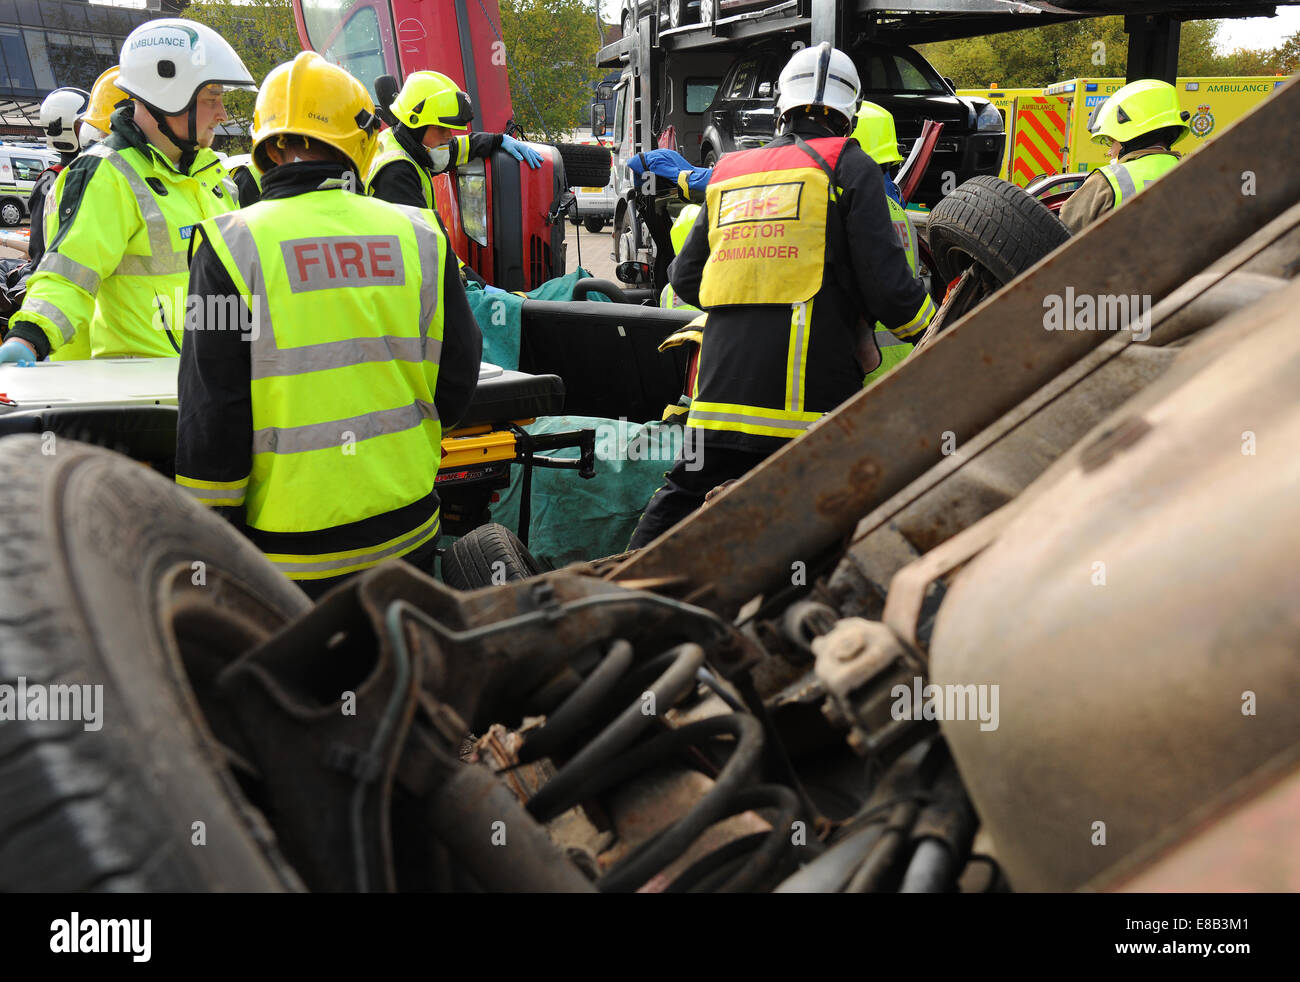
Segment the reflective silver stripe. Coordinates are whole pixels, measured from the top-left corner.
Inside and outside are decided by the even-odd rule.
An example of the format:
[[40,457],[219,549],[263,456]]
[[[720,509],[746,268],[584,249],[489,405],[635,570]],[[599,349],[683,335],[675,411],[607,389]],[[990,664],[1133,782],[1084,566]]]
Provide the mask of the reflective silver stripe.
[[887,329],[878,327],[875,332],[875,339],[877,346],[882,348],[890,346],[908,344],[905,340],[898,338]]
[[188,256],[183,253],[171,253],[160,256],[143,256],[129,253],[124,255],[114,273],[115,275],[130,276],[164,276],[188,272]]
[[[440,340],[427,338],[427,325],[433,318],[438,300],[438,278],[422,274],[421,293],[421,324],[419,337],[352,338],[282,349],[277,343],[259,250],[250,228],[240,212],[231,212],[214,219],[217,229],[245,280],[245,284],[257,306],[257,330],[252,340],[251,379],[259,379],[303,374],[370,362],[397,361],[414,362],[439,361],[442,344]],[[429,252],[438,257],[436,235],[418,208],[402,208],[413,221],[420,248],[422,273],[429,268],[426,261]]]
[[790,387],[786,399],[786,409],[790,411],[803,411],[803,391],[802,362],[807,322],[807,312],[808,304],[805,302],[792,305],[791,329],[794,335],[793,350],[789,380]]
[[1138,192],[1132,174],[1125,165],[1118,163],[1107,165],[1106,170],[1113,176],[1121,195],[1121,201],[1132,197]]
[[267,427],[253,431],[252,452],[286,454],[341,448],[347,442],[358,442],[411,429],[426,420],[439,420],[434,403],[417,400],[409,405],[321,423],[292,427]]
[[248,490],[246,486],[238,489],[219,489],[197,488],[181,485],[176,485],[197,499],[228,501],[234,504],[243,503]]
[[22,311],[43,316],[50,320],[60,331],[64,343],[71,342],[76,332],[69,319],[58,307],[46,300],[27,298],[23,304]]
[[[122,174],[135,197],[149,237],[151,257],[124,256],[122,264],[116,272],[126,275],[166,275],[188,269],[187,252],[173,250],[169,224],[151,189],[126,159],[118,152],[99,142],[84,152],[88,155],[101,157]],[[143,263],[147,258],[158,264],[156,269],[146,268]]]
[[431,538],[440,531],[440,516],[434,520],[432,526],[411,534],[396,544],[368,553],[363,553],[344,558],[314,562],[293,562],[271,560],[277,569],[288,576],[293,573],[322,572],[353,567],[360,565],[373,565],[387,558],[403,553],[427,538]]
[[690,417],[708,421],[729,422],[779,429],[805,430],[817,420],[798,420],[734,413],[727,413],[698,409],[692,406],[690,410]]
[[60,276],[89,293],[94,294],[100,286],[100,277],[93,269],[57,252],[48,252],[37,266],[37,272],[46,272]]
[[412,223],[418,247],[421,273],[420,304],[420,337],[425,338],[436,313],[439,296],[439,289],[442,272],[442,257],[439,250],[440,236],[428,219],[426,211],[408,206],[398,206]]

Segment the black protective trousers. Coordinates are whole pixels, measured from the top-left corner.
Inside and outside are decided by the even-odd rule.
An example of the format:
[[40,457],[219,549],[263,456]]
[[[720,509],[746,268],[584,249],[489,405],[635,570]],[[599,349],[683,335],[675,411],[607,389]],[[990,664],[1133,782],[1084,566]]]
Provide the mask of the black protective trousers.
[[665,475],[666,483],[651,498],[630,540],[629,549],[635,549],[647,545],[701,507],[708,492],[727,481],[742,477],[779,448],[778,443],[768,452],[758,452],[720,447],[704,443],[695,459],[686,459],[680,453],[671,471]]

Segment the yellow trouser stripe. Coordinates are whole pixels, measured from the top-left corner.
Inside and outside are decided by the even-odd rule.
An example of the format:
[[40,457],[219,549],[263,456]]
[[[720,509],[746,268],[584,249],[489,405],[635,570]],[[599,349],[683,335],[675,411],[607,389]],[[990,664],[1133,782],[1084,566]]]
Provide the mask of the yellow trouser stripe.
[[304,555],[280,554],[266,554],[268,559],[284,574],[295,580],[321,579],[348,574],[373,566],[387,558],[397,558],[419,548],[440,532],[440,513],[436,512],[430,519],[414,530],[375,546],[335,553]]
[[242,505],[245,501],[249,481],[248,477],[235,481],[223,482],[206,481],[177,474],[175,478],[177,484],[200,503],[209,506],[233,506]]

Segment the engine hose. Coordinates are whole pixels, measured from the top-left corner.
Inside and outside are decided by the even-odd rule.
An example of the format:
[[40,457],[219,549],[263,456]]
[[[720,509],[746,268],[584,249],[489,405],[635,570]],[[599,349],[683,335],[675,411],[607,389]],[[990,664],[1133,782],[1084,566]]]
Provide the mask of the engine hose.
[[598,888],[610,892],[633,891],[682,854],[703,830],[727,814],[728,804],[758,770],[762,755],[763,735],[761,726],[750,717],[730,714],[699,721],[661,734],[610,761],[604,769],[573,789],[567,798],[555,802],[546,813],[534,814],[539,821],[546,821],[577,803],[618,785],[627,778],[661,762],[671,759],[689,747],[723,736],[735,737],[732,753],[716,778],[713,788],[698,801],[689,812],[647,846],[626,857],[598,882]]
[[909,842],[911,829],[920,811],[919,805],[914,802],[906,802],[898,805],[891,814],[889,822],[847,887],[845,892],[854,893],[876,892],[886,889],[904,849]]
[[835,844],[820,856],[798,870],[776,887],[776,893],[826,893],[839,891],[871,852],[881,836],[883,825],[877,824],[864,826]]
[[[743,836],[725,844],[702,857],[675,878],[665,892],[677,893],[718,889],[722,892],[743,892],[759,888],[793,849],[805,847],[794,845],[793,824],[800,817],[801,805],[797,796],[789,789],[779,785],[761,785],[740,792],[731,799],[723,819],[755,809],[777,808],[778,812],[770,830]],[[739,869],[733,868],[733,860],[744,856],[745,862]]]
[[518,754],[520,763],[530,763],[553,754],[560,749],[564,742],[590,724],[595,710],[632,666],[634,652],[631,645],[625,640],[616,639],[597,666],[548,718],[543,727],[529,734]]
[[[604,764],[632,744],[640,734],[654,722],[656,716],[644,711],[644,701],[638,700],[627,708],[596,737],[566,763],[559,771],[527,804],[528,811],[539,821],[544,822],[566,810],[574,804],[571,794]],[[648,694],[652,695],[654,712],[669,708],[695,685],[697,672],[704,662],[704,650],[694,643],[684,643],[649,663],[656,664],[664,660],[672,660],[667,668],[649,687]],[[562,807],[556,806],[566,801],[570,802]]]
[[703,856],[675,878],[665,889],[664,893],[685,893],[700,888],[700,892],[708,892],[707,888],[715,878],[719,885],[732,875],[731,865],[734,860],[747,857],[770,836],[771,832],[757,832],[733,840]]
[[948,846],[941,840],[931,838],[920,841],[904,875],[899,893],[946,893],[955,878],[954,858]]
[[758,887],[792,849],[797,848],[794,844],[793,825],[803,809],[798,796],[791,789],[778,785],[762,785],[742,792],[732,800],[731,807],[738,811],[775,806],[777,813],[765,841],[738,873],[721,886],[720,892],[729,893],[750,891]]

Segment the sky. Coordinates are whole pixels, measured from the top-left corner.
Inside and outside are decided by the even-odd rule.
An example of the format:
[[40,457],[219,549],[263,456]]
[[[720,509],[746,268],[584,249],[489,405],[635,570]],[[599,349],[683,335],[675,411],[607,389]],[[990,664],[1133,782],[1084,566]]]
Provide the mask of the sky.
[[[1284,38],[1300,29],[1300,6],[1278,7],[1278,15],[1273,18],[1248,18],[1233,20],[1224,20],[1220,36],[1223,50],[1228,51],[1238,48],[1270,48],[1278,46]],[[621,9],[621,0],[601,0],[602,15],[607,21],[615,22]]]
[[1300,6],[1278,7],[1277,16],[1272,18],[1249,18],[1223,21],[1220,33],[1220,48],[1226,51],[1238,48],[1272,48],[1280,45],[1285,38],[1300,29]]

